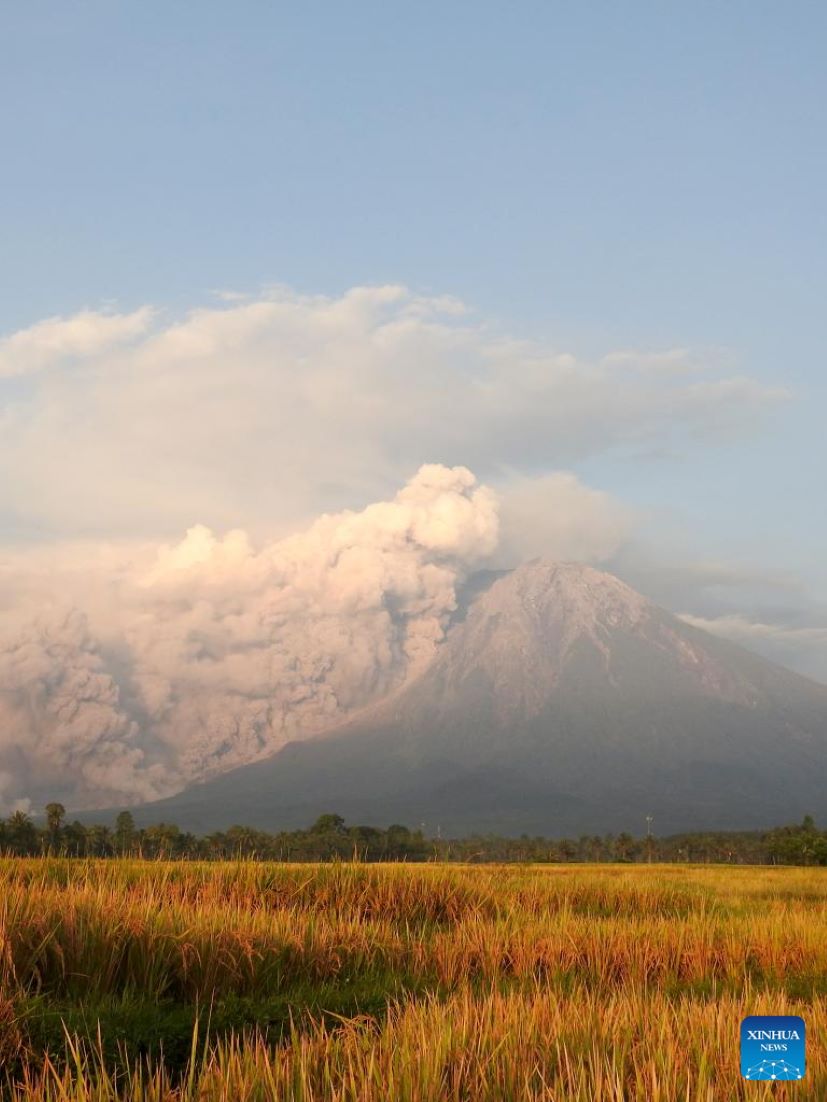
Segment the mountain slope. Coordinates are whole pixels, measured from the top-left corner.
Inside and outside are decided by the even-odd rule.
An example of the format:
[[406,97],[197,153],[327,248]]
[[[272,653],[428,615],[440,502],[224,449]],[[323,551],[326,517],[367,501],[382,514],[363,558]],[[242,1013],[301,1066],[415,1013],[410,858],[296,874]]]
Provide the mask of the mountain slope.
[[428,830],[569,833],[640,830],[646,813],[654,814],[657,831],[760,826],[827,810],[827,689],[690,626],[651,603],[612,576],[581,565],[537,561],[498,578],[475,598],[429,668],[392,698],[323,737],[289,745],[270,758],[135,811],[138,822],[173,820],[194,830],[212,829],[240,822],[267,829],[306,825],[319,813],[333,809],[352,821],[425,823]]

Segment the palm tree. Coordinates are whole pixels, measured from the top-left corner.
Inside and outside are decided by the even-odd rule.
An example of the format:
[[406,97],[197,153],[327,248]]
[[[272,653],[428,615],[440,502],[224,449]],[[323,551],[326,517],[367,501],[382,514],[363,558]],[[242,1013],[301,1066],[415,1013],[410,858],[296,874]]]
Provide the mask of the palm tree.
[[37,850],[38,835],[36,829],[29,816],[21,809],[12,814],[8,821],[7,826],[9,837],[13,851],[21,855],[33,855]]
[[66,814],[66,809],[60,802],[50,802],[45,807],[49,845],[51,849],[58,849],[59,845],[63,822]]
[[118,852],[123,855],[131,851],[136,839],[136,830],[134,818],[128,810],[124,810],[118,814],[115,825],[115,841]]

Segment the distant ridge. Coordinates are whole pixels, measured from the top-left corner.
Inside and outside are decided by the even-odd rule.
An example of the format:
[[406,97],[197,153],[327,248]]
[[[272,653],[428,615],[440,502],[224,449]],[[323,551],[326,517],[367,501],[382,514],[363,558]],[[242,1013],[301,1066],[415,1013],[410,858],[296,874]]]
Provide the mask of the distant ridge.
[[323,737],[288,745],[269,759],[236,770],[167,799],[132,809],[138,823],[168,820],[199,832],[241,823],[267,830],[306,825],[322,812],[336,811],[352,822],[425,824],[430,831],[566,834],[640,831],[645,814],[653,814],[658,834],[693,829],[745,829],[827,813],[827,688],[684,623],[610,575],[584,565],[536,560],[501,576],[489,576],[453,626],[432,665],[395,695]]

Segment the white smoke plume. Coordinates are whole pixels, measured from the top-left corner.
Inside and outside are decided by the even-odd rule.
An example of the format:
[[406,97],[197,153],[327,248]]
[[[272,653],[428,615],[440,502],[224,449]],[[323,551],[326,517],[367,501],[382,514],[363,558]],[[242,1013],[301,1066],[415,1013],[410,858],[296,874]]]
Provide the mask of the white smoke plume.
[[9,564],[0,576],[0,602],[5,630],[0,640],[0,798],[4,808],[56,796],[76,807],[121,800],[140,801],[166,794],[190,782],[272,752],[289,740],[321,731],[392,690],[428,662],[443,637],[463,578],[494,551],[498,540],[498,499],[465,468],[425,465],[392,500],[319,518],[304,532],[254,550],[245,532],[232,530],[221,539],[201,525],[190,529],[178,545],[98,554],[85,566],[77,554],[51,575],[52,599],[44,611],[44,571],[30,565],[28,577]]

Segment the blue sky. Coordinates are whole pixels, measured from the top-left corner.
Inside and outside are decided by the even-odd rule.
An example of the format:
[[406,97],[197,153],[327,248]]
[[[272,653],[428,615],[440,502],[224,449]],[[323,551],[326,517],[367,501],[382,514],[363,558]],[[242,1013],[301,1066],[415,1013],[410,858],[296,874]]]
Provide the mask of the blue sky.
[[[641,513],[638,555],[628,574],[645,585],[644,561],[713,562],[767,574],[767,590],[751,595],[744,615],[816,627],[827,622],[823,350],[827,149],[823,124],[827,8],[817,3],[437,4],[110,3],[7,3],[0,14],[0,120],[3,142],[0,332],[7,334],[86,309],[129,313],[148,303],[171,317],[218,303],[217,289],[250,294],[280,283],[301,294],[338,296],[357,285],[403,284],[420,295],[456,295],[483,326],[591,361],[617,350],[687,349],[719,377],[741,376],[790,395],[728,419],[720,431],[672,436],[660,425],[651,445],[561,454],[560,464]],[[711,617],[737,609],[741,587],[716,597],[698,592],[688,576],[656,591],[669,605]],[[823,642],[798,664],[827,678]],[[22,510],[0,500],[0,519],[13,535]],[[800,592],[773,589],[774,572],[796,579]],[[526,459],[527,474],[559,464]],[[16,401],[21,383],[6,384]]]

